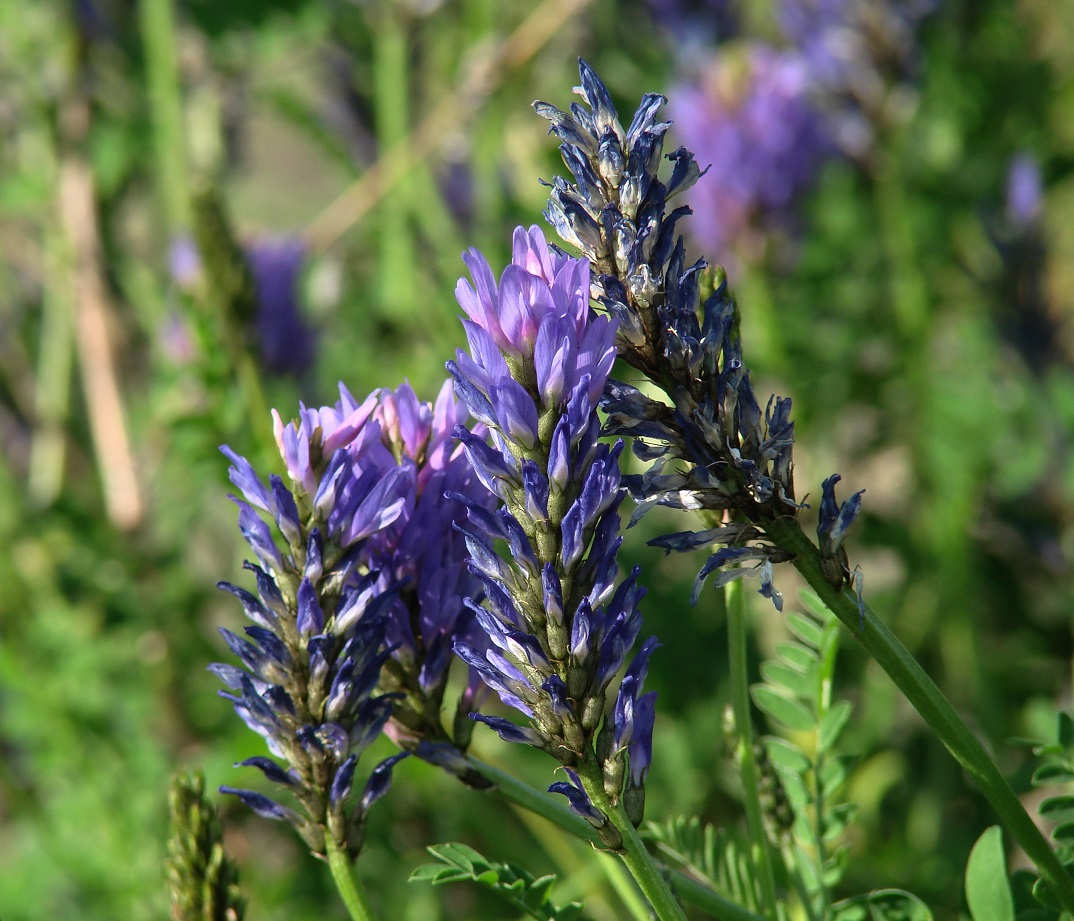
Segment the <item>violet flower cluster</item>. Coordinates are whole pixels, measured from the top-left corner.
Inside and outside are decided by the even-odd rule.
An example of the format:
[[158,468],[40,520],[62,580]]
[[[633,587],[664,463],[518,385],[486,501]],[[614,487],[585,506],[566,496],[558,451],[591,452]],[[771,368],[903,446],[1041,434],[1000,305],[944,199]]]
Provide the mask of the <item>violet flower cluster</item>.
[[[633,520],[653,505],[703,511],[713,526],[699,532],[682,532],[653,541],[669,551],[717,547],[699,574],[694,596],[711,573],[730,564],[739,564],[717,576],[716,585],[749,573],[760,577],[760,591],[780,609],[782,601],[772,582],[772,565],[791,556],[765,536],[765,522],[798,513],[792,475],[793,427],[790,399],[772,396],[763,411],[754,393],[741,349],[736,312],[721,271],[709,271],[702,260],[687,266],[682,238],[676,235],[676,223],[691,212],[688,207],[666,212],[668,199],[692,186],[700,174],[692,153],[681,147],[666,157],[675,165],[667,182],[658,178],[663,138],[670,124],[656,119],[665,97],[647,93],[625,132],[606,88],[586,62],[580,62],[581,94],[589,109],[573,103],[569,114],[543,101],[533,104],[561,141],[560,151],[574,181],[555,179],[546,215],[565,242],[577,247],[593,266],[593,294],[604,310],[618,321],[618,354],[664,391],[671,405],[622,382],[608,381],[604,396],[609,433],[633,436],[635,454],[654,463],[643,475],[624,478],[639,504]],[[839,573],[839,586],[849,573]]]
[[[308,260],[305,241],[295,237],[264,238],[253,239],[242,247],[240,258],[246,262],[241,268],[249,273],[248,283],[252,286],[252,316],[242,316],[246,334],[254,340],[261,366],[267,374],[301,376],[313,366],[317,348],[316,335],[303,315],[299,295],[299,280]],[[187,291],[197,288],[203,268],[197,245],[192,237],[181,237],[173,242],[169,251],[169,272],[179,287]],[[188,343],[176,343],[174,351],[188,351],[192,346]]]
[[468,553],[463,534],[455,527],[465,520],[465,506],[447,496],[464,496],[479,507],[491,508],[494,501],[474,472],[454,431],[469,420],[467,411],[453,398],[451,381],[445,382],[434,404],[420,401],[407,382],[396,390],[379,390],[372,418],[379,426],[381,445],[366,452],[361,461],[366,468],[400,469],[406,500],[397,518],[367,540],[359,558],[368,570],[379,572],[383,587],[397,586],[388,610],[387,640],[393,651],[382,672],[380,687],[396,695],[393,715],[385,730],[399,746],[435,761],[477,784],[456,755],[466,749],[473,727],[468,715],[488,693],[478,674],[473,670],[459,698],[450,728],[443,727],[441,713],[455,642],[462,641],[479,650],[488,642],[465,599],[481,599],[482,584],[467,568]]
[[590,264],[551,251],[538,227],[515,230],[512,260],[497,283],[485,258],[473,249],[464,258],[474,282],[460,281],[456,295],[468,318],[463,320],[470,349],[448,364],[459,396],[491,433],[491,440],[461,428],[457,431],[476,474],[501,505],[495,512],[470,497],[458,496],[468,511],[465,532],[473,572],[485,587],[487,605],[471,604],[492,645],[487,650],[460,640],[455,650],[507,704],[529,719],[525,727],[499,716],[473,714],[507,741],[529,744],[553,755],[567,770],[569,779],[549,788],[567,796],[571,808],[598,828],[610,848],[622,843],[606,812],[620,802],[635,825],[641,820],[645,778],[651,758],[655,695],[640,693],[655,639],[648,639],[630,664],[608,713],[608,692],[640,630],[638,570],[616,585],[618,570],[621,441],[612,446],[601,442],[597,406],[615,358],[615,322],[590,314]]
[[314,852],[325,854],[327,838],[353,858],[359,851],[369,806],[389,789],[392,768],[403,754],[386,759],[371,771],[360,793],[352,797],[360,755],[380,733],[391,713],[391,697],[374,693],[387,653],[384,632],[397,589],[358,565],[369,537],[396,522],[408,503],[407,479],[403,467],[363,463],[369,453],[382,450],[380,424],[372,418],[377,395],[359,405],[341,384],[341,399],[335,406],[301,410],[299,419],[285,425],[274,410],[276,440],[291,484],[273,474],[267,487],[248,461],[225,446],[222,450],[232,463],[228,475],[243,497],[231,497],[239,507],[239,526],[258,563],[245,563],[256,579],[257,594],[224,582],[219,585],[239,598],[252,625],[245,628],[245,638],[223,629],[224,640],[243,665],[217,664],[211,667],[232,693],[222,692],[248,726],[264,738],[275,759],[256,755],[239,764],[259,769],[269,781],[283,786],[302,808],[300,812],[254,791],[223,786],[263,816],[292,823]]

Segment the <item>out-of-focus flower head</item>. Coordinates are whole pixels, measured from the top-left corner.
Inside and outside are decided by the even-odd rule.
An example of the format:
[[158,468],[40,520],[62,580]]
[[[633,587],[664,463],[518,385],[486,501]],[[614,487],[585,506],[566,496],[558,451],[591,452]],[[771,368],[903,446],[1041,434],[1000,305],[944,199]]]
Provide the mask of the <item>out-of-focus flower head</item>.
[[[239,261],[245,260],[245,266],[237,266],[240,271],[249,272],[248,284],[252,284],[253,307],[252,316],[242,318],[246,333],[254,338],[261,367],[269,374],[298,376],[313,367],[316,356],[316,335],[302,314],[299,292],[300,278],[306,263],[307,250],[304,241],[291,237],[272,238],[259,237],[243,245]],[[194,240],[189,237],[179,237],[169,247],[168,264],[170,275],[180,288],[195,293],[202,279],[202,260]]]
[[1005,218],[1011,227],[1023,231],[1037,226],[1041,218],[1043,207],[1043,195],[1041,170],[1036,158],[1030,153],[1023,151],[1012,158],[1007,175]]
[[736,256],[752,263],[762,256],[768,234],[791,225],[800,197],[814,179],[823,160],[834,152],[810,96],[810,72],[801,56],[755,43],[734,49],[727,47],[706,63],[695,80],[676,86],[669,109],[681,138],[701,164],[709,164],[709,171],[686,195],[695,215],[689,231],[696,243],[730,265]]
[[257,305],[256,333],[262,365],[268,373],[298,375],[311,368],[315,360],[316,344],[314,333],[302,315],[299,299],[299,281],[306,262],[307,252],[305,242],[296,238],[258,238],[244,248],[254,282]]
[[921,19],[935,8],[935,0],[779,0],[776,13],[784,34],[806,62],[817,102],[828,121],[828,130],[844,153],[856,159],[866,158],[878,135],[904,120],[916,101],[911,84],[919,63],[916,31]]
[[677,55],[684,54],[689,57],[719,42],[725,41],[735,33],[738,26],[735,5],[731,0],[644,0],[658,26],[668,31],[674,43]]
[[1047,281],[1049,250],[1044,220],[1044,184],[1040,164],[1032,153],[1023,150],[1012,158],[1007,170],[1004,207],[1001,214],[988,221],[987,230],[1001,258],[1002,273],[999,279],[998,321],[1001,331],[1035,373],[1041,373],[1055,363],[1064,361],[1069,350],[1064,347],[1062,331],[1064,324],[1049,296]]

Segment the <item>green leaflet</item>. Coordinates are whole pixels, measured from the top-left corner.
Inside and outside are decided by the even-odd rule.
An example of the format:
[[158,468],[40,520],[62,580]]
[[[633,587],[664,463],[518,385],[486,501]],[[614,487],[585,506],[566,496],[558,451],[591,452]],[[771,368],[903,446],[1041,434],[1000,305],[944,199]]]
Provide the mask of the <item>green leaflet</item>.
[[409,881],[423,881],[436,885],[466,881],[473,882],[494,893],[506,902],[537,921],[578,921],[582,918],[583,906],[575,901],[559,908],[551,901],[551,890],[557,879],[553,874],[536,878],[524,869],[515,865],[491,861],[469,846],[459,843],[445,843],[429,846],[426,850],[440,862],[420,865],[411,874]]

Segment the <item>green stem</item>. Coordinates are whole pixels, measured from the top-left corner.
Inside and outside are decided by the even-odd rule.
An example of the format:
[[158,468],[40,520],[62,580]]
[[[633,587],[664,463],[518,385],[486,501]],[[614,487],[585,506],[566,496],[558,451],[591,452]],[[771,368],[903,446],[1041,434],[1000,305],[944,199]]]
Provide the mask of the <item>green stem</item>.
[[[408,59],[408,38],[404,21],[405,11],[396,3],[383,0],[378,5],[373,57],[375,128],[378,152],[382,155],[406,138],[409,127],[410,69]],[[384,191],[378,206],[377,219],[379,289],[378,294],[379,308],[398,320],[414,307],[415,266],[419,263],[414,257],[410,225],[408,220],[411,189],[404,180],[391,189]]]
[[604,874],[619,898],[636,921],[650,921],[651,913],[648,903],[640,894],[629,878],[624,865],[610,852],[599,849],[596,853]]
[[765,916],[774,919],[778,917],[775,885],[771,854],[764,823],[759,794],[759,778],[754,752],[752,724],[748,682],[745,606],[740,582],[732,581],[725,586],[728,631],[731,692],[739,754],[748,832],[752,859],[759,871],[761,907]]
[[[513,804],[544,818],[564,831],[597,847],[603,847],[598,832],[587,822],[570,811],[565,805],[498,768],[469,755],[466,760],[475,771],[494,784],[495,791]],[[763,921],[760,917],[679,871],[668,870],[675,889],[686,901],[705,912],[709,917],[723,921]]]
[[185,138],[173,11],[171,0],[141,0],[140,16],[145,55],[147,88],[153,129],[153,143],[157,166],[157,175],[168,234],[173,239],[191,228],[191,209],[188,189]]
[[619,803],[613,804],[604,789],[598,770],[590,772],[583,769],[578,772],[582,785],[594,807],[604,814],[619,833],[623,847],[618,853],[637,884],[650,903],[659,921],[685,921],[685,914],[669,887],[660,869],[648,851]]
[[1008,830],[1034,864],[1065,910],[1074,913],[1074,880],[1066,872],[1048,843],[1020,802],[994,761],[920,665],[882,621],[867,606],[861,614],[856,601],[850,592],[836,590],[822,574],[819,551],[794,519],[787,518],[765,523],[766,532],[775,544],[796,554],[794,565],[826,605],[884,670],[973,780]]
[[364,889],[352,870],[352,863],[346,852],[335,843],[330,835],[326,835],[326,849],[328,862],[336,887],[352,921],[375,921],[376,916],[372,909]]

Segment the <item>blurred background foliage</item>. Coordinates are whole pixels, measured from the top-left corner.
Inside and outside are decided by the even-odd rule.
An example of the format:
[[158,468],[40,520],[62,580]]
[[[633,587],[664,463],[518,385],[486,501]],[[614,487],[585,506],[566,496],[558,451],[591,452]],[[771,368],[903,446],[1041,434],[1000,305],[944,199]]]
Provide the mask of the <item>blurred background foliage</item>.
[[[504,264],[513,225],[540,222],[545,180],[563,171],[543,123],[527,107],[537,97],[565,107],[581,54],[607,81],[625,118],[645,90],[670,96],[671,148],[686,142],[711,169],[695,190],[690,251],[728,266],[742,308],[745,346],[757,390],[794,396],[799,441],[798,494],[817,493],[822,476],[839,469],[848,489],[866,488],[864,523],[851,538],[869,599],[969,717],[1022,791],[1028,789],[1027,754],[1010,737],[1045,734],[1057,708],[1070,709],[1074,546],[1074,2],[1070,0],[934,0],[930,2],[666,0],[235,0],[76,0],[0,5],[0,718],[0,915],[6,921],[167,917],[163,864],[168,776],[180,765],[204,768],[212,789],[261,744],[231,715],[205,665],[224,656],[216,627],[237,624],[241,613],[212,586],[237,575],[242,557],[220,443],[270,465],[270,408],[330,401],[340,379],[357,395],[407,379],[429,400],[462,338],[453,291],[468,245]],[[844,642],[838,691],[855,703],[846,749],[859,755],[847,891],[898,885],[920,894],[942,918],[958,912],[964,859],[990,815],[953,763],[865,656]],[[627,562],[644,565],[649,628],[663,639],[649,679],[661,693],[648,816],[696,813],[720,827],[740,822],[738,783],[719,728],[727,695],[722,601],[714,591],[687,606],[698,558],[660,558],[643,540],[684,523],[655,513],[627,536]],[[560,902],[585,896],[593,919],[622,917],[622,909],[586,848],[412,760],[375,814],[360,870],[387,918],[497,917],[480,892],[405,886],[427,843],[463,839],[494,858],[561,874]],[[326,873],[287,832],[223,802],[228,846],[241,863],[253,918],[343,917]],[[548,764],[528,751],[502,751],[478,730],[478,751],[546,786]],[[755,639],[758,660],[785,635],[782,621],[758,598]],[[793,606],[793,573],[777,575]]]

